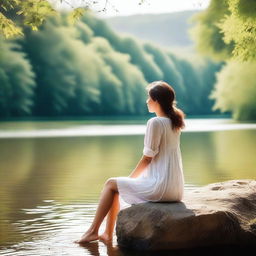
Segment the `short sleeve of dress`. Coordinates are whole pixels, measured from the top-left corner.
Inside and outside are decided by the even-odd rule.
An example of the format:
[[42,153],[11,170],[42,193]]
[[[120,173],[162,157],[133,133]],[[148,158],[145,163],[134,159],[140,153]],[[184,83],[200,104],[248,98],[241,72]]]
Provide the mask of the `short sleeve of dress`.
[[159,151],[160,142],[161,138],[161,127],[158,121],[153,118],[154,119],[149,119],[147,122],[146,130],[144,139],[144,143],[143,154],[150,157],[154,157]]

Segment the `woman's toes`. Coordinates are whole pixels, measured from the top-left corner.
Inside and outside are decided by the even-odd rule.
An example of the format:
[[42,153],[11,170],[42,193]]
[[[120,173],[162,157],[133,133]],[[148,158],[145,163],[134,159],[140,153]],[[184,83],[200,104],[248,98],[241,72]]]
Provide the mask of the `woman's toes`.
[[83,243],[87,243],[93,241],[100,239],[99,238],[98,234],[84,234],[80,240],[76,240],[75,243],[79,243],[79,244]]

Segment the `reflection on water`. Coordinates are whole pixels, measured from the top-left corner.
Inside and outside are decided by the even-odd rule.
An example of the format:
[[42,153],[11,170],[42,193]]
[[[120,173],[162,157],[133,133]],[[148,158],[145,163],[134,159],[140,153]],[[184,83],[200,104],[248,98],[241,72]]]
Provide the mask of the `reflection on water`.
[[[128,126],[124,125],[130,132],[129,136],[118,135],[100,136],[84,136],[60,137],[4,138],[0,139],[0,229],[0,255],[135,255],[135,252],[125,252],[115,249],[116,241],[115,236],[112,246],[107,246],[100,242],[94,242],[85,247],[78,246],[72,242],[79,238],[92,222],[102,187],[107,178],[118,176],[128,176],[132,171],[142,155],[143,143],[143,134],[137,134]],[[181,147],[186,185],[184,189],[188,190],[194,187],[230,179],[256,179],[255,168],[256,164],[255,153],[256,129],[237,129],[196,132],[192,129],[183,133],[181,137]],[[105,219],[100,229],[100,233],[104,231]]]
[[[21,219],[11,224],[16,233],[22,234],[21,241],[11,246],[1,247],[5,255],[38,255],[42,256],[47,255],[98,255],[115,255],[106,253],[107,248],[114,251],[113,247],[116,245],[116,241],[112,245],[107,247],[102,243],[97,242],[97,247],[95,248],[96,243],[88,247],[82,247],[72,242],[76,239],[80,238],[81,234],[88,228],[92,220],[94,213],[96,210],[96,204],[90,204],[87,202],[80,204],[79,203],[67,205],[53,201],[55,200],[45,200],[35,208],[31,209],[20,209]],[[97,254],[90,254],[91,249]],[[103,231],[102,227],[99,231]]]
[[184,133],[181,140],[182,152],[186,182],[198,185],[204,185],[209,183],[232,179],[239,179],[256,178],[256,168],[255,170],[256,162],[255,155],[256,151],[255,147],[256,139],[256,130],[233,130],[231,131],[223,131],[199,133]]

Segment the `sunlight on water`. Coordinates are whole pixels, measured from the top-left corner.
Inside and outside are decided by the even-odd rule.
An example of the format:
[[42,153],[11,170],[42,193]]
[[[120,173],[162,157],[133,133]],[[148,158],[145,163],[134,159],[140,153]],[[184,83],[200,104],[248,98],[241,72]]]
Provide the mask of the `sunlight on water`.
[[[23,234],[23,241],[7,248],[2,247],[3,253],[0,250],[0,255],[14,255],[12,256],[37,255],[43,256],[54,255],[96,255],[88,252],[86,248],[73,243],[73,241],[80,238],[84,231],[86,231],[92,221],[97,204],[86,204],[85,202],[80,204],[65,205],[58,203],[53,200],[44,200],[43,204],[33,209],[21,209],[24,215],[24,219],[19,220],[12,224],[16,231]],[[95,242],[99,245],[97,249],[100,255],[107,255],[106,246],[102,243]],[[102,227],[105,225],[105,219],[100,230],[100,235],[103,231]],[[116,246],[116,241],[114,236],[113,246]]]
[[[6,122],[0,123],[0,138],[13,138],[40,137],[85,136],[96,136],[100,135],[104,136],[123,135],[139,135],[145,133],[146,125],[146,120],[144,124],[129,124],[123,125],[117,124],[111,125],[105,124],[103,125],[99,124],[95,125],[91,124],[79,124],[79,120],[77,123],[73,121],[69,123],[66,121],[61,123],[66,127],[59,128],[55,122],[48,122],[48,125],[43,124],[43,128],[37,128],[38,124],[34,122],[29,123],[28,121],[26,126],[23,126],[24,122],[20,123],[12,124],[12,122]],[[256,129],[256,123],[239,123],[235,122],[231,119],[216,119],[212,119],[186,119],[186,128],[182,131],[187,132],[197,132],[210,131],[227,130]],[[12,129],[15,125],[15,130]],[[20,126],[20,129],[17,128]]]

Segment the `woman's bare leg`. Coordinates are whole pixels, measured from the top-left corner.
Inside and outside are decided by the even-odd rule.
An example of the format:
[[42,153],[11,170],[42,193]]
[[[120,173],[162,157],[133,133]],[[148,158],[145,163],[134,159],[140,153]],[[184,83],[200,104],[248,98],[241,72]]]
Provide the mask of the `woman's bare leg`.
[[108,241],[112,241],[114,229],[116,221],[117,216],[120,209],[119,198],[119,194],[117,193],[115,193],[112,205],[108,213],[107,218],[106,227],[104,233],[98,237],[102,240]]
[[81,239],[74,242],[79,243],[83,243],[93,241],[99,239],[98,232],[100,226],[106,215],[110,209],[112,205],[114,198],[115,195],[118,190],[117,189],[116,181],[117,180],[109,179],[105,184],[103,189],[101,193],[100,199],[93,222],[90,227],[81,238]]

